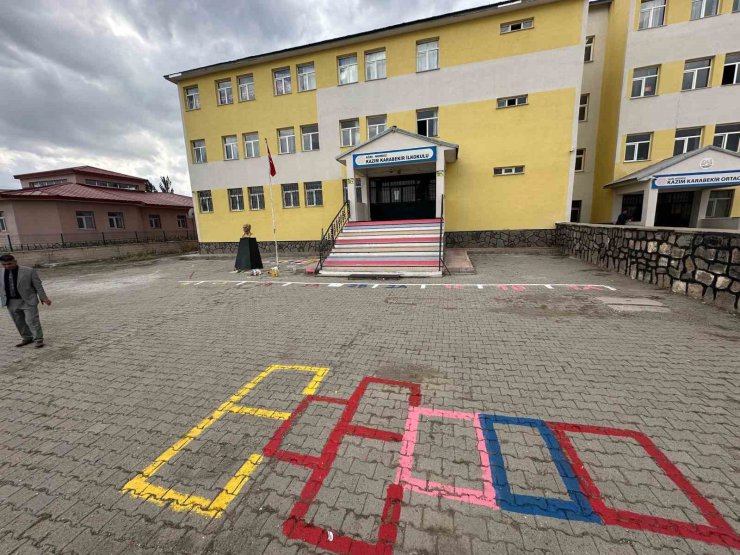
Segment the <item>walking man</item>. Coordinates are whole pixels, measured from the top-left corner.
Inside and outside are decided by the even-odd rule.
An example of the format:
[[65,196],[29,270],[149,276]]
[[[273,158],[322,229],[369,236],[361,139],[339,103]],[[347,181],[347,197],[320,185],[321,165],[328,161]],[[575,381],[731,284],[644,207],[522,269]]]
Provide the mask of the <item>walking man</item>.
[[23,340],[15,346],[21,347],[34,343],[36,348],[42,348],[44,344],[42,328],[40,322],[38,307],[39,301],[47,306],[53,304],[45,292],[40,278],[34,268],[19,266],[13,255],[5,254],[0,257],[0,263],[2,263],[2,286],[0,290],[2,306],[6,306]]

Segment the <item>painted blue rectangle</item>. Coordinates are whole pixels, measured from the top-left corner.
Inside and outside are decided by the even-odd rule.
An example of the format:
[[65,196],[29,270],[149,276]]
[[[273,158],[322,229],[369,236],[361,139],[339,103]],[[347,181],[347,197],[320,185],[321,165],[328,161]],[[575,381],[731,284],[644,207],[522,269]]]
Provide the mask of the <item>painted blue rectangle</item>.
[[[496,493],[496,502],[502,510],[509,510],[513,512],[587,522],[602,523],[601,519],[593,510],[588,500],[581,490],[577,478],[552,432],[542,420],[529,418],[514,417],[492,414],[480,414],[480,421],[490,462],[493,483]],[[502,451],[494,426],[495,423],[531,427],[537,430],[543,438],[571,500],[519,494],[514,494],[509,483]]]

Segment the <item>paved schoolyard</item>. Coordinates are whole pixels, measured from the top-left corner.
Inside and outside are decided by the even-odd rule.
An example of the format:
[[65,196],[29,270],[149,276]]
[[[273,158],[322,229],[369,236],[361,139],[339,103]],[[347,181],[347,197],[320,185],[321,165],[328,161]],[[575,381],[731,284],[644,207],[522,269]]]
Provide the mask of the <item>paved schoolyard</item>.
[[434,280],[351,282],[288,274],[274,280],[229,273],[229,261],[172,259],[126,264],[78,266],[41,271],[55,304],[41,313],[49,345],[41,351],[12,348],[17,338],[9,317],[0,328],[4,356],[0,369],[0,552],[127,553],[469,553],[730,553],[740,545],[739,404],[740,321],[732,315],[556,254],[484,254],[473,258],[479,274]]

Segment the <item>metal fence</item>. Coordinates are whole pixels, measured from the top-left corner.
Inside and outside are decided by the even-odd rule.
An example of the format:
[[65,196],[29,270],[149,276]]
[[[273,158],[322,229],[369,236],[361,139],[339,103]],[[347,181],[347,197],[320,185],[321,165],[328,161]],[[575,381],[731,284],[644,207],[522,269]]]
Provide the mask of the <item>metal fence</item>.
[[197,234],[195,230],[184,230],[166,230],[107,232],[86,232],[55,234],[50,234],[0,235],[0,250],[4,250],[9,252],[48,249],[114,245],[121,244],[149,243],[175,241],[197,240]]

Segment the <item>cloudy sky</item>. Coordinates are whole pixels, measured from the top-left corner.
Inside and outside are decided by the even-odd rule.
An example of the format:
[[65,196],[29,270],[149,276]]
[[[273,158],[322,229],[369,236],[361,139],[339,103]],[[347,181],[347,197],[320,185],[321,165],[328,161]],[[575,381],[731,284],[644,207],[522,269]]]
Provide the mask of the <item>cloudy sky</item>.
[[46,0],[5,1],[0,12],[0,72],[2,87],[0,110],[0,188],[19,187],[12,174],[79,165],[93,165],[158,181],[158,176],[169,174],[178,193],[190,194],[176,86],[162,79],[164,74],[381,27],[492,2],[484,0],[252,0],[245,1],[191,0]]

